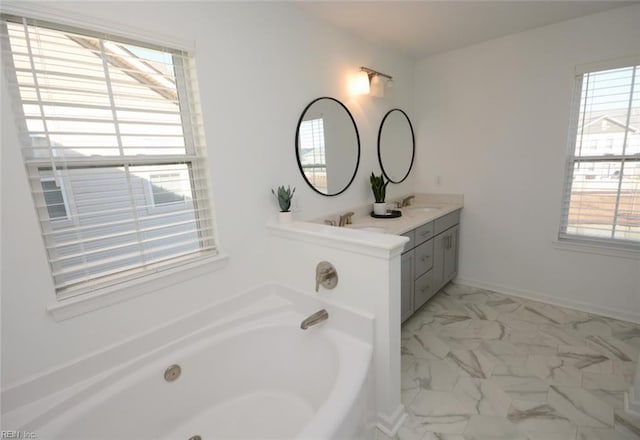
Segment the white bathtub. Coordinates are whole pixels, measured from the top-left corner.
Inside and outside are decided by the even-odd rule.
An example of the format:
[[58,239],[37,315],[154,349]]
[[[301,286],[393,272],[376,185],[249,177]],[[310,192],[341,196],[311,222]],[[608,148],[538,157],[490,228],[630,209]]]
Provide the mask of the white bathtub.
[[[16,429],[36,433],[41,440],[188,439],[197,435],[204,440],[219,439],[343,439],[374,438],[373,384],[370,369],[372,358],[372,320],[299,293],[271,286],[268,295],[256,302],[257,293],[250,292],[244,301],[233,300],[241,307],[225,313],[226,318],[146,354],[124,366],[119,366],[82,386],[81,390],[65,396]],[[329,320],[306,330],[300,330],[300,321],[320,308],[327,308]],[[182,373],[177,380],[168,383],[164,378],[164,369],[173,364],[181,365]]]

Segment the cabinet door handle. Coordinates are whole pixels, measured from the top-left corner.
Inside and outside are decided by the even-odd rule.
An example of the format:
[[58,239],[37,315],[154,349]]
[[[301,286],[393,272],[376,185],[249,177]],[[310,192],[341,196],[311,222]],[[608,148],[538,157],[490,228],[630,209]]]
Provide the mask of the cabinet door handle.
[[424,255],[426,256],[421,257],[421,261],[424,262],[425,262],[431,257],[428,255]]
[[423,237],[427,236],[428,235],[432,233],[430,232],[432,231],[429,230],[421,232],[420,236],[421,235]]
[[421,288],[421,293],[426,293],[426,292],[429,288],[430,286],[429,285],[425,285],[425,286]]

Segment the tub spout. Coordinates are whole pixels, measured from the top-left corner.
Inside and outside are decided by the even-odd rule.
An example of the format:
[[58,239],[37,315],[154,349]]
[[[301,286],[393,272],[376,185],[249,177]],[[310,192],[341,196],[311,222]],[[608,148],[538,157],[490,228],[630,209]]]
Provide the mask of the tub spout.
[[308,329],[309,327],[317,324],[328,319],[329,316],[327,310],[323,309],[311,315],[305,319],[301,323],[300,328],[304,330]]

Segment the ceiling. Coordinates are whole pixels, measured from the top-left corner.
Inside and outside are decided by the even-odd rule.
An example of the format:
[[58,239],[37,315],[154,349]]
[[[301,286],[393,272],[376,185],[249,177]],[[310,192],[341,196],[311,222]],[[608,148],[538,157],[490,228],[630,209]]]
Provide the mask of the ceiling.
[[350,1],[301,1],[295,3],[313,16],[342,28],[372,43],[403,52],[415,58],[420,58],[482,42],[509,34],[636,3],[640,1],[579,1],[484,1],[480,0],[468,1],[365,1],[354,0]]

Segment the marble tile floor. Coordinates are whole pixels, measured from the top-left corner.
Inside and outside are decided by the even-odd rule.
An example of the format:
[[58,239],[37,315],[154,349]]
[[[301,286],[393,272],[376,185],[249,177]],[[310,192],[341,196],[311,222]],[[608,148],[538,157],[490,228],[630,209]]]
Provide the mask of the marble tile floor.
[[631,387],[640,350],[640,325],[456,284],[449,284],[402,326],[402,400],[409,414],[395,439],[402,440],[621,440],[640,439],[640,419],[624,413],[624,394]]

